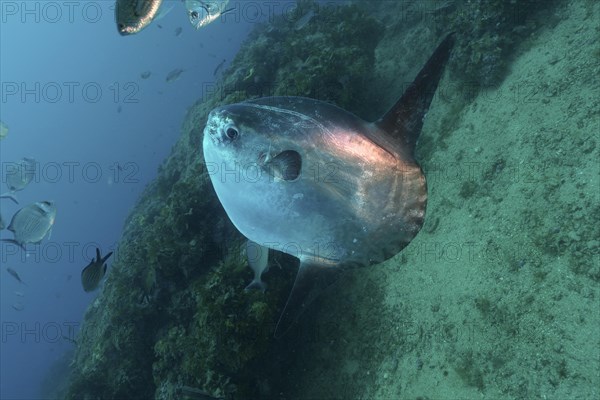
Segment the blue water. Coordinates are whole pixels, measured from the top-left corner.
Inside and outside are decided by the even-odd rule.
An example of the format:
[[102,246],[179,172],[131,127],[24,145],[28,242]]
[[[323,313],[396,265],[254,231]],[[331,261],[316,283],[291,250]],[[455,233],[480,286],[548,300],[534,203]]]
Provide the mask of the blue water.
[[[2,325],[0,368],[0,398],[5,399],[32,399],[41,397],[40,385],[52,365],[74,346],[61,336],[73,337],[79,326],[86,308],[100,292],[84,293],[80,281],[80,271],[92,259],[96,245],[105,253],[116,248],[125,219],[145,185],[155,177],[157,169],[176,141],[187,109],[202,96],[204,88],[213,84],[213,70],[225,58],[228,64],[257,19],[234,15],[196,32],[190,24],[179,0],[168,15],[137,35],[122,37],[117,33],[113,13],[114,1],[87,2],[74,6],[68,2],[40,1],[1,1],[0,50],[0,79],[2,86],[0,119],[10,127],[9,135],[0,142],[2,173],[1,193],[6,191],[5,172],[23,157],[34,157],[39,163],[35,181],[18,194],[20,206],[5,199],[0,200],[0,210],[6,224],[20,207],[42,200],[55,200],[58,211],[51,237],[38,245],[28,245],[26,253],[11,244],[2,243],[0,247],[0,317]],[[180,79],[171,83],[165,83],[165,76],[175,68],[185,69]],[[7,267],[15,268],[27,286],[22,285],[6,272]],[[143,81],[139,74],[151,70],[151,77]],[[21,312],[12,307],[18,301],[25,307]],[[0,237],[11,238],[13,233],[3,230]],[[180,25],[184,30],[178,38],[174,32]],[[15,291],[24,292],[24,298],[17,297]]]

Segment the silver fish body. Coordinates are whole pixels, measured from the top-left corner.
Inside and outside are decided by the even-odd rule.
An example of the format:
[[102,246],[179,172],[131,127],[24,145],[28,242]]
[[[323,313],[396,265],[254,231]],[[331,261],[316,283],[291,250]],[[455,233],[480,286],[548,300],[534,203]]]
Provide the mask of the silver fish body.
[[35,177],[36,163],[35,159],[25,157],[17,163],[11,164],[7,167],[7,172],[5,177],[7,186],[10,191],[19,191],[24,189]]
[[0,140],[5,138],[8,134],[9,130],[8,124],[7,126],[4,122],[0,121]]
[[211,23],[224,13],[228,12],[227,7],[229,0],[212,1],[200,0],[185,0],[185,4],[190,22],[195,29],[199,29]]
[[169,72],[166,77],[165,80],[167,83],[171,83],[179,79],[181,75],[184,71],[183,69],[178,68]]
[[[336,265],[368,265],[381,262],[399,252],[418,232],[423,222],[426,197],[425,178],[415,161],[372,140],[383,135],[376,127],[331,104],[307,98],[281,97],[260,99],[222,107],[212,111],[205,132],[204,146],[205,162],[215,164],[220,171],[236,171],[236,176],[225,174],[212,181],[218,196],[231,220],[242,234],[259,244],[270,243],[295,244],[282,250],[302,259],[318,259]],[[225,139],[227,129],[237,129],[240,137],[233,143]]]
[[163,0],[116,0],[115,15],[118,30],[121,35],[129,35],[137,33],[149,25],[158,14],[161,4]]
[[46,201],[34,203],[21,209],[15,213],[7,229],[13,232],[15,239],[3,239],[3,241],[11,242],[23,247],[27,244],[31,243],[36,244],[40,243],[44,237],[48,235],[54,223],[56,215],[56,208],[52,202]]
[[18,200],[16,196],[16,192],[23,190],[32,182],[35,177],[35,175],[37,164],[34,159],[25,157],[16,163],[9,163],[6,167],[7,171],[5,177],[6,182],[9,192],[6,192],[0,195],[0,198],[7,198],[18,204]]

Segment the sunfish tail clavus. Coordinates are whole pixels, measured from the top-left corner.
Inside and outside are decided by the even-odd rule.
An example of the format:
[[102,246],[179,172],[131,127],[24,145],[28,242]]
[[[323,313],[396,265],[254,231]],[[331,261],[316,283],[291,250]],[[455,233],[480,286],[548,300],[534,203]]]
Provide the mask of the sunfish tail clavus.
[[205,161],[209,167],[212,182],[218,197],[232,222],[244,236],[256,243],[300,258],[300,266],[294,285],[276,328],[275,337],[281,337],[321,289],[334,281],[343,269],[380,263],[401,251],[418,233],[424,222],[427,194],[425,177],[414,156],[414,150],[428,109],[453,47],[453,35],[448,35],[437,48],[415,79],[395,105],[376,122],[369,123],[334,105],[312,99],[295,97],[268,97],[216,108],[210,114],[204,131],[203,148]]

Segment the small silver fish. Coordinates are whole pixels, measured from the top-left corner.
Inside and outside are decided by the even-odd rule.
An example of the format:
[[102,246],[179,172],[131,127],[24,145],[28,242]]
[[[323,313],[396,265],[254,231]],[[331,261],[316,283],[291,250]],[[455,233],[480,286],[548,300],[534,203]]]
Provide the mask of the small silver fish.
[[24,297],[24,293],[19,291],[14,291],[14,294],[19,297]]
[[0,239],[3,241],[13,243],[18,245],[24,250],[27,243],[39,244],[45,236],[50,237],[52,227],[54,223],[56,214],[56,208],[53,202],[43,201],[31,204],[21,209],[15,213],[7,229],[13,232],[15,238],[11,239]]
[[183,69],[177,68],[168,73],[166,77],[166,82],[169,83],[173,82],[180,78],[181,74],[185,71]]
[[7,198],[18,204],[18,200],[16,196],[16,192],[25,189],[30,183],[34,179],[37,165],[36,160],[32,158],[25,157],[16,163],[12,163],[8,164],[6,170],[7,170],[5,178],[9,191],[2,194],[0,198]]
[[151,71],[145,71],[141,73],[140,76],[143,79],[148,79],[151,75],[152,74]]
[[195,29],[199,29],[209,24],[221,16],[234,10],[234,8],[226,9],[229,0],[214,1],[198,0],[185,0],[185,6],[188,12],[188,15],[190,22]]
[[267,247],[259,245],[252,241],[248,240],[246,244],[246,254],[250,268],[254,271],[254,279],[244,290],[259,289],[264,292],[266,289],[266,284],[261,279],[262,274],[268,271],[268,254],[269,250]]
[[150,24],[154,18],[158,15],[162,0],[116,0],[115,15],[118,30],[121,35],[127,35],[134,34],[139,32]]
[[4,122],[0,121],[0,140],[4,138],[8,135],[9,128],[8,127]]
[[107,269],[107,265],[105,263],[109,257],[114,253],[110,252],[104,257],[102,257],[99,249],[96,247],[96,260],[92,259],[88,265],[82,270],[81,276],[81,280],[83,288],[85,292],[89,292],[95,290],[98,286],[102,279],[105,275]]
[[299,17],[294,26],[294,29],[298,31],[305,27],[312,19],[314,17],[315,13],[313,9],[310,10],[300,17]]
[[9,267],[6,268],[7,272],[12,276],[20,283],[24,285],[26,285],[22,280],[18,274],[15,270]]
[[22,303],[18,302],[12,304],[13,309],[17,310],[15,311],[20,311],[24,310],[24,305]]

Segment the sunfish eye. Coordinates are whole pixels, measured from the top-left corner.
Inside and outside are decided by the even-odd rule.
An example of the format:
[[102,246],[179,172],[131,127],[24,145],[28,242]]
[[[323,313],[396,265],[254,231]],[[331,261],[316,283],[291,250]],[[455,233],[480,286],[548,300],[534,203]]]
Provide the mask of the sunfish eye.
[[239,134],[239,132],[235,127],[231,126],[230,126],[225,129],[225,134],[227,138],[231,141],[232,141],[238,138]]

